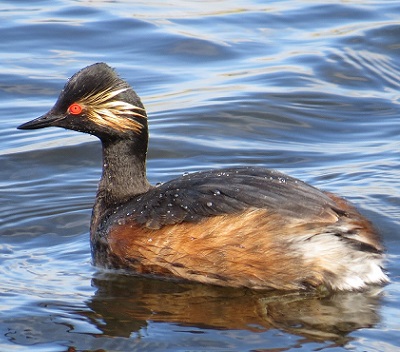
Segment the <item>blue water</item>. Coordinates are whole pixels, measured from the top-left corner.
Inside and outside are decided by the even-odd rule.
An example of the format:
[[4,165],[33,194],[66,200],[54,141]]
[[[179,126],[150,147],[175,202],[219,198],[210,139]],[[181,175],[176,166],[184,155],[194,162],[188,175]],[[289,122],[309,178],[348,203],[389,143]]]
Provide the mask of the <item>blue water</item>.
[[[196,1],[60,0],[56,1],[11,0],[0,3],[0,201],[0,351],[302,351],[319,350],[394,351],[400,349],[400,250],[399,246],[400,204],[399,118],[400,114],[400,3],[396,1]],[[194,284],[180,284],[130,277],[120,273],[99,271],[91,265],[89,242],[89,222],[101,166],[100,144],[90,136],[57,129],[18,131],[16,126],[46,112],[54,103],[67,78],[87,64],[106,61],[131,83],[142,99],[149,113],[150,133],[148,175],[153,184],[190,171],[239,165],[259,165],[277,169],[350,199],[379,228],[388,250],[388,270],[392,282],[380,291],[336,294],[326,297],[227,289]]]

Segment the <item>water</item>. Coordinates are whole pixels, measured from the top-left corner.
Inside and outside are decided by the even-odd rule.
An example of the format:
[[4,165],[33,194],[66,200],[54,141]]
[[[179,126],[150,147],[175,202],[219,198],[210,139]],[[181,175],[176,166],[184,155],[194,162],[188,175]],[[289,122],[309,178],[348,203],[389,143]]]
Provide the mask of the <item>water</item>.
[[[1,280],[0,351],[233,351],[322,350],[393,351],[399,349],[400,251],[398,244],[400,219],[399,121],[400,4],[396,1],[180,1],[43,1],[14,0],[1,2],[0,45],[0,112],[1,116],[0,141],[0,270]],[[82,67],[98,61],[107,62],[132,84],[142,98],[150,117],[149,179],[155,184],[186,172],[225,166],[259,165],[277,169],[327,190],[343,195],[357,205],[379,228],[388,249],[388,268],[392,282],[380,292],[334,294],[328,297],[260,292],[149,280],[98,270],[91,265],[88,232],[91,210],[101,169],[100,145],[93,137],[57,129],[18,131],[16,126],[46,112],[53,104],[66,79]]]

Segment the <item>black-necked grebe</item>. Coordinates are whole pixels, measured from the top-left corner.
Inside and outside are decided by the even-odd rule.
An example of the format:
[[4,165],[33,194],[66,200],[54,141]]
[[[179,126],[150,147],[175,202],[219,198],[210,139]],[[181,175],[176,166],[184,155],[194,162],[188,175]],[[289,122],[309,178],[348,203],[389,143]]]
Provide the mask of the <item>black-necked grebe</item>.
[[19,126],[20,130],[55,126],[96,135],[101,141],[103,148],[103,170],[93,211],[90,232],[94,264],[109,268],[123,268],[142,275],[189,280],[212,284],[259,289],[298,290],[321,286],[334,290],[359,290],[370,284],[384,284],[389,280],[382,269],[384,248],[377,233],[369,222],[351,205],[341,198],[308,185],[301,181],[275,171],[257,167],[232,168],[192,173],[157,186],[150,185],[146,176],[146,158],[148,143],[147,112],[133,89],[106,64],[98,63],[85,68],[75,74],[66,84],[53,108],[43,116]]

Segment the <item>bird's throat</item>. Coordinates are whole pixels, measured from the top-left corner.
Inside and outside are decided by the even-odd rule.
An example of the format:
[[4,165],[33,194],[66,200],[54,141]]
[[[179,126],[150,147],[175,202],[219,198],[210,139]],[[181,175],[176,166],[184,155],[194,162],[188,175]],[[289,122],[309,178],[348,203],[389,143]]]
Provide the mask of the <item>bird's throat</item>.
[[146,149],[142,150],[136,140],[117,140],[113,142],[103,142],[103,173],[99,184],[98,197],[102,197],[105,207],[111,207],[120,204],[129,199],[139,194],[147,192],[151,187],[147,179],[146,172]]

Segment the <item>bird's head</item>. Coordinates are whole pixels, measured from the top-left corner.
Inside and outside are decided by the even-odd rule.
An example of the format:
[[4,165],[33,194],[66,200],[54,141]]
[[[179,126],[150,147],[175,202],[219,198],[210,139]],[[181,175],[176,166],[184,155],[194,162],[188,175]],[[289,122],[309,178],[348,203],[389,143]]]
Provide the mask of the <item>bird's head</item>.
[[118,138],[131,138],[142,135],[147,135],[147,117],[146,112],[139,98],[127,82],[123,80],[106,63],[96,63],[81,70],[70,78],[61,92],[57,101],[51,110],[42,116],[19,126],[18,129],[35,129],[53,126],[61,127],[94,135],[103,140]]

